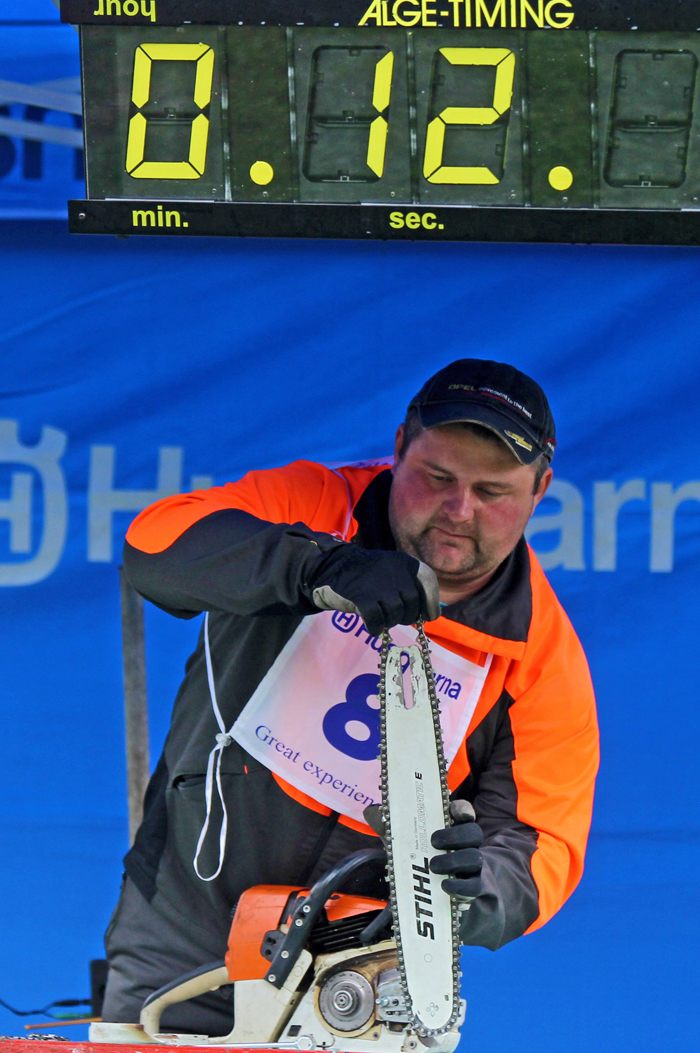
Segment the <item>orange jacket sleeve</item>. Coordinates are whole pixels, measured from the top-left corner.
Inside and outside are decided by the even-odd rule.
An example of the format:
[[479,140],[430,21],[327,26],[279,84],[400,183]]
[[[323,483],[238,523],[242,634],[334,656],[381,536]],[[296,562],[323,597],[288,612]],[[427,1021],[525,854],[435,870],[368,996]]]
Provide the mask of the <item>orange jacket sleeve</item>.
[[313,462],[299,461],[273,471],[250,471],[238,481],[221,486],[165,498],[148,507],[136,517],[130,526],[126,537],[130,546],[150,554],[161,552],[171,545],[187,530],[202,519],[217,512],[234,509],[242,511],[271,523],[303,523],[313,530],[334,533],[338,530],[338,503],[349,508],[350,496],[347,485],[342,475]]
[[504,687],[513,699],[510,712],[515,757],[511,766],[517,793],[517,819],[538,831],[537,846],[531,860],[531,869],[538,890],[539,915],[527,931],[540,927],[563,905],[581,878],[592,811],[594,783],[599,761],[598,732],[593,688],[583,649],[567,617],[553,593],[534,555],[532,559],[533,611],[531,631],[524,660],[513,663]]

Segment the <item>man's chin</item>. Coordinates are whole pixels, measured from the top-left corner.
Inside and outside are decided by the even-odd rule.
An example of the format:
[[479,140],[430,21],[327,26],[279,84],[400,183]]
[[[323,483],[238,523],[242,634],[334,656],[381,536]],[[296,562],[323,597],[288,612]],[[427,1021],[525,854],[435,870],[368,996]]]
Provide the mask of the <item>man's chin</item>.
[[440,582],[445,585],[456,587],[462,585],[468,585],[482,577],[488,570],[479,566],[459,567],[431,566]]
[[421,546],[421,560],[427,564],[438,573],[453,575],[470,574],[475,571],[479,572],[479,565],[482,561],[471,543],[466,552],[463,546],[448,543],[446,544],[433,544]]
[[420,559],[434,570],[439,579],[456,584],[466,584],[477,579],[486,572],[487,568],[482,566],[480,560],[464,560],[458,561],[447,559],[439,553],[431,552],[426,552],[420,555]]

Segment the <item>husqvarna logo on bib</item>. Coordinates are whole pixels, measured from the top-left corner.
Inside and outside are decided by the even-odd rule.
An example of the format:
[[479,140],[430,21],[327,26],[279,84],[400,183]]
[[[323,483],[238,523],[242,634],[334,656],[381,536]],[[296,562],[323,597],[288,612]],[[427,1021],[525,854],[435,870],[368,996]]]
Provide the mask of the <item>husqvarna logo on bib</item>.
[[[360,822],[365,807],[380,800],[378,665],[381,639],[370,635],[359,616],[335,612],[325,612],[305,618],[249,701],[230,732],[240,745],[283,779],[321,803]],[[452,761],[468,727],[490,666],[490,657],[482,668],[431,642],[447,763]],[[415,642],[415,632],[409,627],[397,626],[391,631],[395,646],[402,647]]]

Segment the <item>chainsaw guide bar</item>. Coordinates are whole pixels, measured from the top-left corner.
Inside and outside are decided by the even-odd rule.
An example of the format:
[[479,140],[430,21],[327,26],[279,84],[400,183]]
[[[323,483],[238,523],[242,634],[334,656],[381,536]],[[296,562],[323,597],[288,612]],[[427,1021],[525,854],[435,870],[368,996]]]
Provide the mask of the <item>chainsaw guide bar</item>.
[[[394,644],[388,631],[382,634],[380,700],[382,818],[384,823],[390,898],[399,963],[399,972],[410,1024],[417,1034],[426,1037],[441,1035],[455,1027],[460,1014],[460,971],[459,910],[429,867],[429,858],[440,853],[429,844],[432,832],[451,825],[447,779],[438,701],[428,642],[422,622],[417,624],[418,643],[404,648]],[[408,660],[414,705],[407,709],[404,691],[404,655]]]

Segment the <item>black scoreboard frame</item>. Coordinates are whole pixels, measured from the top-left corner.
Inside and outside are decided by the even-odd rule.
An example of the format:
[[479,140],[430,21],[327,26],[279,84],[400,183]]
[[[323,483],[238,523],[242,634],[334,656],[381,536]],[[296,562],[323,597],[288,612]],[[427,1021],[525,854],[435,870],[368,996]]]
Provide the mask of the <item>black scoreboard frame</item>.
[[[696,197],[678,207],[616,207],[614,194],[607,206],[581,207],[574,203],[545,208],[536,203],[490,205],[453,202],[437,193],[435,201],[373,200],[370,187],[367,201],[355,202],[240,200],[109,195],[68,202],[70,232],[117,235],[336,238],[399,240],[666,245],[700,245],[700,201]],[[61,21],[81,26],[173,27],[278,26],[290,32],[302,28],[342,29],[392,26],[393,0],[260,0],[61,0]],[[553,0],[503,0],[501,19],[509,17],[515,32],[542,29],[543,10],[548,10],[549,32],[557,35],[574,30],[624,32],[632,43],[640,33],[697,34],[696,60],[700,59],[700,0]],[[454,29],[461,5],[472,0],[397,0],[414,6],[400,9],[404,15],[417,13],[417,29],[422,31]],[[567,15],[568,25],[555,26],[554,15]],[[700,69],[696,86],[700,100]]]

